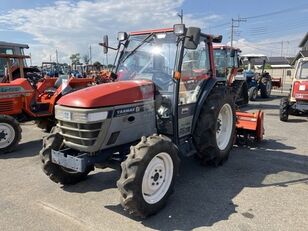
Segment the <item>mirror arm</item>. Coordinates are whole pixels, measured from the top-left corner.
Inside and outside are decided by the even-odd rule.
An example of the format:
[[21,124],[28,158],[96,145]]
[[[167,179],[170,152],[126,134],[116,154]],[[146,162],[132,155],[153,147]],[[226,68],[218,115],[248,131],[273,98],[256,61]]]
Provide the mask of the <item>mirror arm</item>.
[[99,43],[100,46],[106,47],[113,50],[118,50],[118,48],[114,48],[114,47],[107,46],[103,43]]

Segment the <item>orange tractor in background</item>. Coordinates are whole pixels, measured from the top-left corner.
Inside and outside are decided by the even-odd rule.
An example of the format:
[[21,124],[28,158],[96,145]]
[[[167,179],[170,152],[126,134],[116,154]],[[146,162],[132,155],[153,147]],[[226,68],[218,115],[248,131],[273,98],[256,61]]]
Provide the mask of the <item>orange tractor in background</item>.
[[[67,76],[62,76],[58,78],[50,77],[43,77],[25,66],[24,66],[26,58],[30,58],[29,56],[12,54],[0,54],[0,60],[6,60],[6,70],[0,86],[0,153],[3,153],[11,151],[17,146],[21,138],[21,133],[22,131],[19,122],[35,119],[37,122],[39,127],[49,130],[54,124],[54,106],[60,97],[72,91],[92,85],[97,81],[93,78],[74,78]],[[12,74],[16,72],[16,68],[18,68],[19,77]],[[18,67],[15,68],[13,63],[19,63]]]
[[214,44],[213,49],[216,68],[216,75],[218,78],[222,78],[227,80],[227,84],[232,87],[232,89],[235,95],[235,101],[238,106],[245,106],[249,103],[248,90],[248,86],[246,81],[244,78],[240,78],[238,74],[240,72],[243,70],[240,66],[240,56],[241,50],[227,45]]
[[[239,77],[238,73],[242,71],[242,68],[240,68],[240,55],[241,51],[240,49],[228,46],[227,45],[215,44],[213,47],[213,53],[216,72],[216,78],[224,79],[227,85],[232,89],[234,96],[234,100],[237,106],[245,106],[249,103],[248,91],[248,87],[247,83],[245,79]],[[250,141],[255,141],[259,142],[263,139],[264,131],[263,120],[264,122],[264,113],[260,110],[255,113],[250,113],[239,111],[236,112],[237,121],[236,122],[236,135],[238,144],[246,144]]]

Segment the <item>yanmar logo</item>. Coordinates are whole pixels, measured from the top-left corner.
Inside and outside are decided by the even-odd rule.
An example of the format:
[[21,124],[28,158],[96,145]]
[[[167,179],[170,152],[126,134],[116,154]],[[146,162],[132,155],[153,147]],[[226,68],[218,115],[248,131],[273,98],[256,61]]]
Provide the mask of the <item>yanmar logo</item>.
[[136,106],[134,107],[129,107],[125,108],[117,109],[114,114],[114,117],[128,115],[128,114],[137,113],[143,110],[143,106]]

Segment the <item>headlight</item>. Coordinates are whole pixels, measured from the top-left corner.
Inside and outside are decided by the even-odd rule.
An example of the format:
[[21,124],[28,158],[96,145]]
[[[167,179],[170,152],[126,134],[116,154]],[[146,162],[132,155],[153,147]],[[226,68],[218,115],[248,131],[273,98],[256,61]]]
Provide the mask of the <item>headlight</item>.
[[87,118],[88,122],[91,122],[105,120],[107,118],[108,112],[104,111],[102,112],[95,112],[89,113],[87,114]]
[[57,105],[55,109],[55,115],[56,119],[64,121],[80,123],[89,123],[98,121],[102,121],[106,119],[108,115],[108,111],[98,111],[94,109],[95,110],[77,110],[59,106]]

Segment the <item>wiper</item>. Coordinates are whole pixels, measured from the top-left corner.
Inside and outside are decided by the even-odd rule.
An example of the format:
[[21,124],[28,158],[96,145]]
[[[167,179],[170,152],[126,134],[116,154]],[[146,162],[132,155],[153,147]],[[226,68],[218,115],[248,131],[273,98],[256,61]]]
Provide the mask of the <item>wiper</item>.
[[140,42],[140,44],[133,49],[121,62],[122,63],[126,60],[137,51],[138,47],[139,48],[148,41],[148,39],[152,37],[154,34],[152,33],[145,38],[145,39]]

